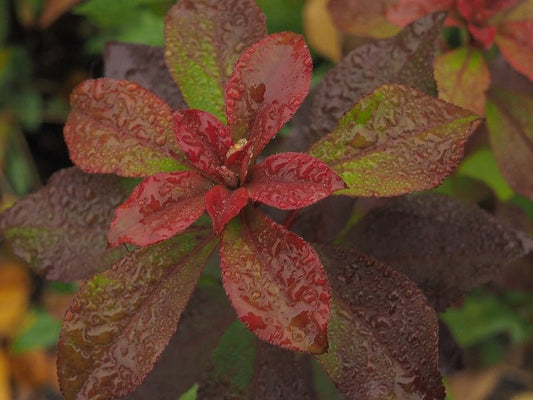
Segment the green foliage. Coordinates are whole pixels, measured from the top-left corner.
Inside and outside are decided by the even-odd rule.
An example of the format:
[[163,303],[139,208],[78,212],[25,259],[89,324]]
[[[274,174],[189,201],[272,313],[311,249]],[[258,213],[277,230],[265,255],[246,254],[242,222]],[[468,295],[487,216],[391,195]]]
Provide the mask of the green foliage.
[[61,322],[45,311],[38,309],[31,314],[31,318],[29,322],[17,336],[11,346],[11,350],[16,353],[20,353],[39,348],[45,348],[55,346],[58,340],[61,327]]

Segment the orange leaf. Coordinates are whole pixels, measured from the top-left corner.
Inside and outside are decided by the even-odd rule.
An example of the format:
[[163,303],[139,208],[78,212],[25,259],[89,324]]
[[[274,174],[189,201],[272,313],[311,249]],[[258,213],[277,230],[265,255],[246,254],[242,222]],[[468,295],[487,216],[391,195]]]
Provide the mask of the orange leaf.
[[11,398],[10,388],[9,383],[9,371],[7,358],[4,352],[0,350],[0,400],[6,400]]
[[0,264],[0,335],[11,336],[15,334],[21,322],[29,302],[30,282],[26,270],[22,265],[13,262],[5,261]]

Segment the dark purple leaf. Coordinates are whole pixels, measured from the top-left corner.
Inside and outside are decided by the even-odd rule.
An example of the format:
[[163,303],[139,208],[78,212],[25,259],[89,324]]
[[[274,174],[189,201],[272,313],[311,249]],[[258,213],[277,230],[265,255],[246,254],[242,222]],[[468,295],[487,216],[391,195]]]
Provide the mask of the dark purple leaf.
[[349,53],[342,61],[328,72],[317,88],[313,101],[310,131],[306,134],[309,145],[326,134],[332,131],[341,117],[362,97],[385,83],[397,83],[413,87],[431,95],[436,94],[436,84],[433,77],[433,60],[445,17],[445,13],[435,13],[412,23],[397,35],[389,39],[377,40],[363,45]]
[[427,194],[398,199],[389,205],[371,212],[361,219],[347,236],[345,243],[388,264],[408,276],[420,286],[436,309],[442,311],[475,287],[494,278],[505,265],[533,250],[533,241],[527,236],[504,226],[496,219],[479,208],[442,195]]
[[160,244],[140,249],[127,255],[106,272],[96,275],[81,287],[66,314],[58,346],[58,376],[62,392],[67,400],[80,399],[115,399],[127,394],[137,387],[150,371],[176,330],[178,320],[192,293],[205,263],[219,241],[212,239],[210,229],[195,228]]
[[445,393],[438,367],[438,322],[435,312],[429,307],[423,294],[412,281],[378,261],[353,251],[324,246],[317,248],[332,284],[332,314],[328,329],[329,348],[327,353],[316,356],[336,384],[350,399],[381,400],[385,399],[406,400],[422,399],[427,400],[444,399]]
[[178,87],[171,77],[166,65],[164,57],[164,51],[163,47],[155,47],[146,45],[126,43],[112,41],[107,43],[104,49],[104,75],[109,78],[134,82],[154,93],[162,99],[174,110],[183,109],[188,108],[184,100]]
[[45,187],[21,200],[0,215],[0,230],[12,245],[15,253],[29,263],[36,271],[50,279],[68,281],[83,279],[108,268],[125,253],[125,248],[107,249],[107,234],[115,208],[127,198],[128,193],[120,178],[110,175],[87,174],[76,168],[68,168],[55,173]]

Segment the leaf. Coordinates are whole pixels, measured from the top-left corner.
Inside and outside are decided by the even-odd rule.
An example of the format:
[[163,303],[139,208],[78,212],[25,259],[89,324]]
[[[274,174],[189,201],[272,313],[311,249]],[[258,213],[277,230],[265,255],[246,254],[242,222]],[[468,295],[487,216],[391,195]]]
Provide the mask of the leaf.
[[[159,400],[175,400],[179,394],[184,392],[200,379],[202,373],[206,367],[210,357],[223,334],[235,317],[235,313],[229,303],[222,287],[218,286],[202,287],[198,286],[195,291],[182,316],[177,330],[152,370],[136,390],[122,399],[127,400],[142,400],[151,399],[156,392]],[[179,360],[180,368],[176,368],[176,360]]]
[[8,399],[12,398],[11,395],[10,383],[9,368],[9,361],[2,348],[0,351],[0,398],[4,399]]
[[307,0],[303,10],[303,18],[305,35],[306,39],[310,46],[320,54],[335,62],[340,61],[342,49],[342,39],[341,34],[336,28],[330,15],[327,10],[328,0]]
[[117,209],[109,231],[108,239],[110,246],[116,246],[123,243],[131,243],[141,246],[153,244],[167,239],[184,230],[197,220],[205,211],[204,197],[213,185],[210,181],[193,171],[182,171],[171,173],[161,173],[144,179],[134,190],[128,199],[121,205]]
[[240,210],[248,204],[248,194],[246,188],[242,187],[235,190],[230,190],[221,185],[217,185],[208,192],[205,197],[205,202],[206,208],[213,221],[213,228],[216,235],[220,234],[227,222],[239,214]]
[[221,266],[224,287],[241,321],[262,340],[292,350],[320,353],[325,351],[327,347],[326,330],[329,317],[329,285],[318,256],[310,245],[294,234],[262,215],[258,210],[247,208],[241,212],[241,217],[232,219],[226,226],[222,234],[221,251]]
[[532,170],[533,166],[533,98],[521,94],[492,88],[487,109],[487,123],[492,149],[500,170],[511,187],[518,193],[533,199],[533,179],[527,172]]
[[336,25],[341,31],[358,36],[378,38],[386,38],[394,35],[399,32],[399,28],[385,18],[385,13],[389,4],[395,2],[390,0],[329,0],[328,5],[328,9]]
[[246,187],[251,199],[282,209],[298,209],[314,203],[328,196],[334,192],[345,188],[344,182],[332,169],[317,159],[303,153],[282,153],[267,157],[263,162],[252,167]]
[[500,51],[511,65],[518,71],[533,81],[533,47],[531,43],[533,39],[533,21],[528,20],[526,21],[511,21],[502,23],[498,27],[498,33],[495,40]]
[[309,153],[327,164],[337,172],[347,184],[348,188],[336,193],[354,196],[393,196],[415,191],[430,189],[438,185],[457,166],[463,155],[463,150],[466,140],[475,128],[479,117],[467,111],[404,86],[396,85],[383,85],[371,94],[366,96],[341,118],[335,130],[312,146]]
[[169,10],[165,23],[165,56],[170,73],[179,86],[190,108],[201,109],[212,114],[225,123],[224,88],[238,58],[246,48],[267,35],[264,15],[252,0],[233,0],[229,1],[207,0],[181,0]]
[[39,20],[39,24],[40,28],[45,29],[51,25],[62,15],[75,5],[81,2],[81,0],[46,0],[43,10],[40,15]]
[[225,160],[227,152],[232,144],[231,137],[223,124],[211,114],[198,110],[186,110],[174,113],[173,118],[175,134],[179,147],[183,150],[192,164],[211,177],[215,178],[220,174],[219,171]]
[[489,70],[483,55],[479,49],[463,47],[443,54],[435,58],[435,77],[439,91],[439,97],[444,100],[459,106],[473,111],[480,115],[484,115],[485,111],[486,96],[485,93],[490,84],[490,75]]
[[45,311],[41,310],[36,310],[30,318],[27,324],[18,334],[11,346],[11,351],[14,353],[21,353],[41,348],[53,347],[57,343],[61,326],[60,321],[53,317]]
[[166,172],[186,168],[179,161],[185,159],[177,144],[172,127],[172,116],[170,108],[164,101],[145,89],[131,82],[101,78],[83,82],[74,89],[71,95],[72,110],[65,124],[64,135],[72,161],[85,172],[102,173],[114,173],[118,175],[132,177],[144,177],[160,172]]
[[104,73],[106,77],[119,80],[127,80],[136,83],[160,97],[174,110],[188,108],[179,89],[173,80],[166,66],[164,56],[164,49],[159,47],[111,41],[106,44],[104,51]]
[[389,205],[371,212],[361,219],[349,233],[344,243],[366,254],[373,256],[405,274],[422,288],[433,306],[439,311],[460,300],[465,294],[478,285],[488,282],[499,274],[505,265],[533,250],[533,240],[524,234],[504,226],[495,218],[475,206],[463,203],[443,195],[433,194],[425,194],[396,200]]
[[31,292],[31,284],[29,275],[22,264],[7,260],[0,261],[0,337],[12,338],[17,332],[21,326],[27,308],[29,304]]
[[183,233],[175,238],[153,246],[137,250],[122,259],[109,270],[92,278],[82,286],[66,314],[58,346],[58,376],[62,392],[67,400],[87,398],[96,399],[114,399],[126,395],[139,385],[151,369],[176,329],[177,322],[193,291],[205,263],[218,242],[209,236],[209,230],[199,228]]
[[0,215],[0,230],[10,243],[15,253],[30,264],[32,268],[49,279],[71,281],[85,278],[108,268],[124,254],[125,249],[107,249],[107,233],[115,208],[126,199],[127,193],[118,176],[87,174],[76,168],[68,168],[55,173],[45,187],[21,200]]
[[305,98],[310,88],[312,71],[312,59],[302,36],[287,31],[270,35],[247,49],[237,62],[226,87],[226,109],[228,124],[234,143],[245,140],[250,150],[251,157],[249,164],[254,162],[265,146],[294,114]]
[[418,20],[407,27],[397,35],[392,38],[372,41],[353,50],[337,65],[327,73],[321,83],[317,86],[313,101],[311,112],[310,132],[306,134],[309,145],[333,130],[342,116],[348,111],[365,95],[385,83],[395,83],[407,85],[432,95],[436,93],[436,86],[433,76],[433,59],[445,17],[445,13],[437,13]]
[[328,352],[317,357],[338,387],[350,398],[371,400],[394,399],[445,399],[445,394],[438,368],[438,323],[436,314],[427,304],[425,297],[413,282],[384,264],[352,250],[321,246],[318,251],[328,273],[332,287],[332,314],[328,331],[329,347]]
[[454,0],[434,0],[430,1],[420,0],[400,0],[392,3],[386,8],[386,18],[393,23],[402,27],[410,23],[431,13],[439,11],[448,11],[454,7]]

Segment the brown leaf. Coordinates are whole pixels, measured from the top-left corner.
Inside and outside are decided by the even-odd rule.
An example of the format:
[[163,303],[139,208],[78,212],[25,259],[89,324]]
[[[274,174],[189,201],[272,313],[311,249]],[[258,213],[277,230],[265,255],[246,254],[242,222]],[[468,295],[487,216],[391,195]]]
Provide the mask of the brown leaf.
[[351,246],[386,263],[406,275],[420,286],[428,297],[430,302],[438,311],[442,311],[475,287],[496,277],[505,265],[533,250],[533,240],[526,235],[504,226],[495,218],[477,207],[443,195],[435,194],[426,194],[400,198],[389,205],[371,212],[361,219],[349,233],[344,243]]
[[107,250],[107,233],[115,208],[127,198],[127,192],[118,176],[87,174],[76,168],[68,168],[55,173],[45,187],[21,200],[0,215],[0,230],[10,243],[17,255],[29,263],[31,267],[49,279],[70,281],[85,278],[99,271],[105,270],[125,253],[125,248]]
[[39,18],[39,25],[42,29],[46,29],[56,21],[62,15],[75,5],[81,2],[83,0],[47,0],[42,11]]
[[324,246],[319,246],[318,251],[327,270],[332,286],[333,295],[331,308],[332,314],[328,329],[329,347],[328,353],[316,357],[338,386],[349,398],[370,400],[444,399],[445,394],[438,368],[437,342],[438,338],[438,324],[435,312],[429,307],[423,294],[412,281],[378,261],[357,252]]
[[5,400],[11,399],[11,391],[9,379],[9,366],[7,357],[3,350],[0,349],[0,399]]

